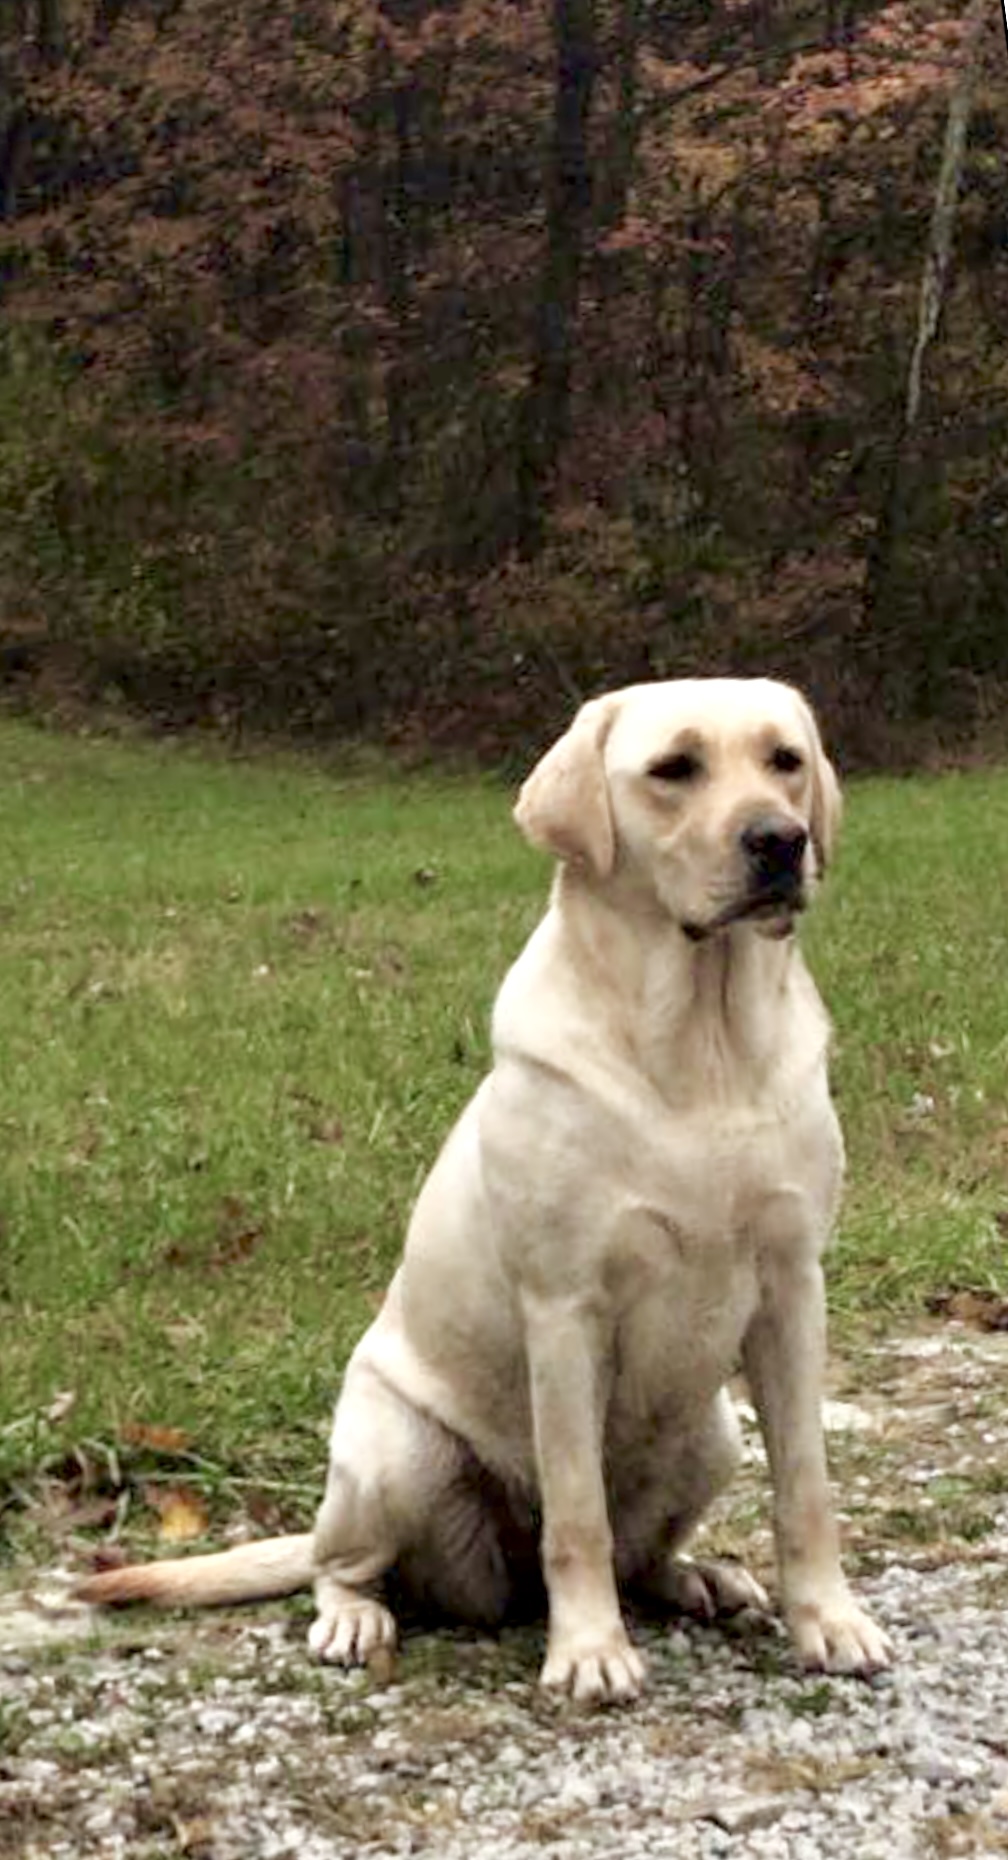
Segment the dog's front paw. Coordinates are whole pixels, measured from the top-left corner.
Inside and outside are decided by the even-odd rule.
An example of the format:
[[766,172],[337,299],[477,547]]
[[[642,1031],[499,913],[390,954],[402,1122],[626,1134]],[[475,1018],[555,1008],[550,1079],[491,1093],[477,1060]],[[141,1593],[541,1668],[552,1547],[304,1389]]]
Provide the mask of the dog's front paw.
[[325,1602],[321,1605],[309,1631],[308,1644],[315,1656],[325,1662],[347,1666],[365,1665],[383,1650],[390,1654],[396,1643],[396,1626],[394,1618],[384,1606],[365,1595]]
[[541,1685],[550,1691],[566,1693],[579,1703],[606,1703],[629,1702],[637,1697],[644,1682],[646,1667],[643,1655],[631,1644],[623,1625],[606,1633],[551,1638],[546,1661],[541,1676]]
[[806,1668],[834,1673],[867,1676],[889,1666],[894,1656],[894,1649],[888,1637],[857,1603],[844,1584],[823,1596],[803,1599],[788,1606],[786,1617],[799,1657]]

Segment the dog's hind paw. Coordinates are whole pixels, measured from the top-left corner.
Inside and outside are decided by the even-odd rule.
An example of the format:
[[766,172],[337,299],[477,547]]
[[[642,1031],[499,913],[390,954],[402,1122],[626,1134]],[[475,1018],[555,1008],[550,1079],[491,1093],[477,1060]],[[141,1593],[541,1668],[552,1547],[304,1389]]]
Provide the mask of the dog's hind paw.
[[668,1557],[655,1589],[669,1605],[702,1621],[736,1614],[747,1608],[762,1613],[769,1612],[770,1604],[766,1592],[741,1563],[730,1559],[693,1559],[685,1557]]
[[365,1665],[381,1651],[391,1652],[396,1643],[396,1623],[390,1612],[381,1604],[366,1596],[353,1596],[320,1602],[319,1611],[309,1631],[308,1644],[313,1654],[324,1662],[346,1666]]

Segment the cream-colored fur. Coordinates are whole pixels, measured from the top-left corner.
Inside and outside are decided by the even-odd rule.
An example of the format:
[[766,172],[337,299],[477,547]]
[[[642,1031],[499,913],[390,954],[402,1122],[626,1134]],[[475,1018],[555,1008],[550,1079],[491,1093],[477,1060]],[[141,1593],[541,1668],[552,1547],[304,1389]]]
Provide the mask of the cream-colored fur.
[[550,1619],[543,1683],[583,1698],[633,1697],[645,1666],[624,1625],[619,1589],[639,1586],[671,1605],[712,1613],[766,1600],[738,1565],[693,1563],[681,1553],[694,1524],[730,1475],[739,1447],[725,1380],[742,1360],[765,1434],[773,1483],[782,1608],[802,1661],[828,1670],[865,1672],[888,1662],[889,1643],[852,1597],[840,1569],[820,1425],[825,1309],[820,1261],[841,1187],[843,1146],[826,1084],[827,1019],[791,932],[834,841],[839,792],[808,707],[791,688],[768,681],[698,680],[634,687],[589,702],[527,780],[515,811],[522,832],[559,861],[548,912],[502,985],[493,1017],[494,1066],[455,1127],[418,1198],[401,1264],[380,1313],[352,1355],[335,1414],[327,1489],[313,1535],[93,1577],[82,1589],[94,1601],[222,1602],[285,1592],[314,1580],[318,1607],[310,1644],[321,1658],[355,1663],[395,1639],[390,1589],[457,1618],[492,1623],[536,1602],[541,1568]]

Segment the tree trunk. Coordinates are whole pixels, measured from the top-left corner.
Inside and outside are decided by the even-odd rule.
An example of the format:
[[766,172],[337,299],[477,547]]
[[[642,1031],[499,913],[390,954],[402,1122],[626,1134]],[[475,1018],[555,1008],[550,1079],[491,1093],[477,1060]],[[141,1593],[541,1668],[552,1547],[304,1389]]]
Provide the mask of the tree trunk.
[[514,540],[521,556],[532,557],[540,547],[548,501],[568,425],[571,376],[584,249],[593,199],[587,137],[597,65],[595,0],[554,0],[553,21],[556,78],[552,146],[547,185],[546,247],[534,324],[531,379],[518,414]]
[[614,38],[617,92],[616,113],[607,137],[600,178],[600,196],[596,218],[600,227],[610,229],[624,221],[634,171],[640,122],[638,69],[638,55],[645,0],[619,0]]
[[62,0],[38,0],[38,45],[42,56],[47,63],[56,64],[62,58],[65,45]]
[[414,88],[412,80],[392,86],[390,109],[395,153],[384,198],[384,248],[385,296],[394,324],[393,352],[385,371],[385,398],[387,429],[386,466],[387,506],[389,514],[398,515],[402,507],[412,436],[410,405],[410,318],[412,298],[411,264],[412,240],[410,170],[413,126]]
[[925,356],[939,325],[951,257],[963,161],[978,69],[982,28],[989,16],[987,0],[972,0],[967,18],[961,67],[950,98],[943,150],[920,289],[917,328],[898,427],[889,448],[875,533],[868,557],[864,599],[865,617],[874,631],[883,609],[904,522],[907,488],[907,448],[919,414]]
[[128,0],[96,0],[94,17],[96,34],[101,39],[107,38],[115,28],[125,10]]
[[28,170],[31,148],[31,136],[28,116],[19,108],[0,135],[0,218],[10,220],[17,218],[20,183]]
[[988,13],[986,0],[974,0],[967,19],[963,65],[950,100],[942,158],[921,285],[917,333],[908,376],[904,421],[907,433],[914,427],[919,409],[923,365],[926,351],[936,332],[942,308],[951,255],[966,140],[978,68],[981,30]]

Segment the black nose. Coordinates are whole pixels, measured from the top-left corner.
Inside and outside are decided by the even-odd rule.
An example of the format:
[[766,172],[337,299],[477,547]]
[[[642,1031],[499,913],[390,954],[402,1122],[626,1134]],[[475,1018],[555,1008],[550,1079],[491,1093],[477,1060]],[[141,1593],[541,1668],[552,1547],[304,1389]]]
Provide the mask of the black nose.
[[765,816],[750,823],[741,833],[741,843],[757,874],[766,882],[798,877],[809,834],[803,827],[779,816]]

